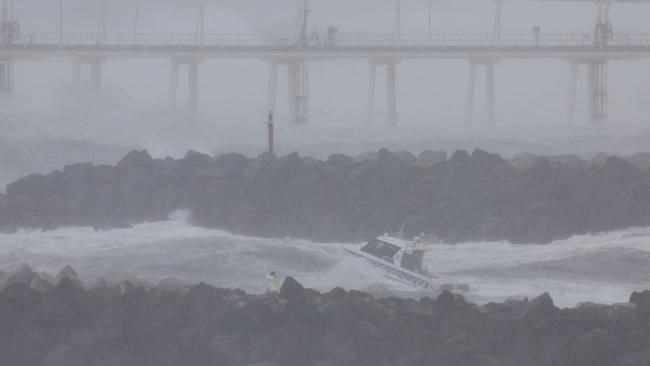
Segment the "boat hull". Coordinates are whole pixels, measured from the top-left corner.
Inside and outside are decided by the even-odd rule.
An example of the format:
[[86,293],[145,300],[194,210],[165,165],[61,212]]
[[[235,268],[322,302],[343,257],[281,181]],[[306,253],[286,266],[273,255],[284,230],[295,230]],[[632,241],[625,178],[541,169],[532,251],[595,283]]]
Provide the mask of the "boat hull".
[[374,266],[386,272],[386,276],[416,288],[431,291],[452,290],[463,291],[468,290],[468,286],[455,284],[441,276],[433,275],[431,277],[405,269],[383,260],[368,254],[356,248],[345,248],[347,252],[357,257],[363,258],[368,261]]

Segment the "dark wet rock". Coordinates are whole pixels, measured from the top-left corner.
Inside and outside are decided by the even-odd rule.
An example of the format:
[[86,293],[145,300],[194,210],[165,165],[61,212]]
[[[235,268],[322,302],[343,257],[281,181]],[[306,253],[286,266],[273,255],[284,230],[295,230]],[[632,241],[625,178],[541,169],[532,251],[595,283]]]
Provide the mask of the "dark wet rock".
[[426,170],[430,170],[433,165],[446,161],[448,157],[446,151],[438,151],[424,150],[418,157],[415,163],[415,165]]
[[344,366],[348,364],[344,363],[328,360],[320,360],[322,361],[318,361],[312,364],[312,366]]
[[382,363],[386,359],[385,348],[387,341],[382,331],[369,322],[367,321],[360,321],[353,325],[352,329],[352,333],[358,353],[358,358],[365,361],[364,364],[370,364],[374,365]]
[[76,285],[80,286],[81,284],[79,280],[78,276],[74,269],[70,266],[69,265],[65,267],[57,274],[56,278],[59,282],[60,281],[64,279],[68,279],[74,283]]
[[639,153],[625,159],[628,161],[644,172],[649,170],[650,168],[650,153]]
[[153,159],[147,151],[133,151],[128,154],[115,166],[119,169],[126,169],[141,168],[149,166],[153,163]]
[[132,152],[114,166],[83,164],[70,165],[45,175],[36,173],[8,185],[6,194],[0,194],[0,232],[13,232],[20,228],[54,229],[63,226],[86,226],[102,230],[125,228],[142,222],[166,220],[176,209],[190,209],[192,224],[225,229],[238,233],[268,237],[297,237],[320,241],[358,241],[397,231],[405,224],[404,235],[435,234],[446,242],[509,240],[518,243],[545,243],[574,235],[650,225],[650,178],[645,174],[642,155],[626,160],[601,153],[589,162],[573,156],[545,157],[522,153],[509,160],[482,150],[453,152],[448,159],[445,152],[424,151],[418,158],[408,152],[394,152],[384,149],[359,159],[333,153],[325,162],[293,154],[278,157],[266,153],[252,160],[240,154],[225,154],[215,157],[189,151],[183,159],[153,159],[146,151]]
[[245,336],[237,335],[226,335],[216,334],[212,339],[209,346],[215,351],[218,356],[224,363],[229,364],[240,365],[246,363],[249,357],[248,354],[248,341]]
[[318,335],[316,331],[308,326],[297,324],[291,324],[260,332],[252,333],[250,337],[249,352],[250,360],[254,362],[272,361],[282,363],[287,363],[295,365],[301,365],[308,364],[314,353],[316,348]]
[[302,302],[306,300],[306,296],[304,287],[293,278],[288,276],[284,281],[279,293],[280,297],[290,302]]
[[69,345],[63,345],[58,347],[49,353],[45,360],[39,364],[41,366],[85,366],[86,363],[82,356],[73,350]]
[[588,163],[588,162],[575,155],[555,155],[553,156],[549,156],[548,159],[551,163],[558,163],[570,166],[574,168],[584,168]]
[[35,272],[31,280],[30,286],[38,291],[42,292],[46,292],[55,288],[59,282],[57,278],[45,272]]
[[6,280],[4,284],[5,287],[11,287],[12,285],[21,284],[25,285],[30,286],[35,274],[33,270],[30,266],[26,264],[22,264],[21,266],[12,272],[9,273]]
[[650,290],[645,290],[647,291],[639,292],[633,292],[633,293],[630,297],[630,303],[633,303],[640,307],[649,308],[650,308]]
[[530,168],[535,162],[539,158],[537,155],[530,153],[520,153],[515,155],[514,155],[510,161],[510,164],[519,172],[524,172]]
[[604,165],[606,162],[610,157],[610,155],[604,152],[600,152],[592,156],[590,160],[589,158],[589,163],[595,165]]
[[598,328],[587,332],[579,336],[573,341],[570,359],[567,365],[581,365],[608,366],[613,364],[615,360],[615,355],[619,353],[624,341],[618,338],[616,334],[602,328]]
[[16,224],[17,218],[14,211],[12,202],[6,194],[0,192],[0,233],[5,234],[9,234],[14,233],[17,229]]
[[477,335],[470,333],[460,333],[450,338],[445,342],[434,352],[427,357],[427,363],[430,364],[445,366],[469,366],[508,365],[493,354],[494,350],[489,341]]
[[346,170],[351,168],[354,164],[354,158],[347,156],[343,154],[333,154],[331,155],[330,155],[327,161],[330,164],[342,169]]
[[351,362],[358,358],[358,350],[353,337],[349,334],[335,330],[327,333],[320,340],[318,347],[322,350],[323,356],[329,359],[343,363],[346,362]]
[[545,293],[534,299],[527,304],[525,313],[524,317],[526,322],[531,323],[536,323],[541,322],[551,317],[556,314],[560,310],[556,308],[551,297],[548,293]]
[[290,302],[284,306],[278,315],[279,319],[283,322],[305,324],[310,326],[318,330],[322,330],[324,327],[324,321],[323,316],[314,305],[304,302]]
[[[284,302],[247,294],[240,290],[221,289],[202,284],[181,288],[158,286],[141,287],[127,281],[115,286],[104,280],[89,290],[82,287],[72,268],[65,268],[57,286],[38,290],[22,279],[0,290],[0,364],[16,366],[136,366],[221,365],[225,366],[264,365],[292,366],[321,365],[477,366],[636,366],[647,365],[650,346],[650,323],[647,319],[647,292],[633,293],[630,304],[604,305],[585,303],[571,309],[557,309],[549,295],[544,294],[530,301],[523,299],[479,306],[468,302],[461,296],[445,291],[437,299],[425,298],[418,301],[393,297],[378,299],[362,292],[336,289],[324,294],[305,289],[297,282],[291,281],[291,287],[304,295],[296,301]],[[29,274],[25,266],[19,273]]]
[[36,195],[40,193],[44,183],[46,181],[46,177],[41,174],[33,174],[28,176],[21,178],[11,184],[7,185],[6,191],[8,196],[32,195]]
[[646,366],[650,365],[650,347],[625,356],[618,360],[618,361],[612,364],[615,366]]

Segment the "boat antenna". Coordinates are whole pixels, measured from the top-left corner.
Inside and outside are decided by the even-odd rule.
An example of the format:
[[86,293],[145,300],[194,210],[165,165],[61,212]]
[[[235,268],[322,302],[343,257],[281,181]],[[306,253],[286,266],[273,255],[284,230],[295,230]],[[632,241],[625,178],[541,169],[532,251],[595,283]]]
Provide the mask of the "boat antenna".
[[405,224],[402,224],[402,225],[398,234],[398,238],[402,239],[403,237],[403,233],[405,228]]

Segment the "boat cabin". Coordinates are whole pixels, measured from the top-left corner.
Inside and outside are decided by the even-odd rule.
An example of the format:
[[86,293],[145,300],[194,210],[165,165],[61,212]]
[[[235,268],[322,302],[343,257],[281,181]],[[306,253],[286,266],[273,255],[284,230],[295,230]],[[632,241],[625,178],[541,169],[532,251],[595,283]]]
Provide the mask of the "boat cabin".
[[401,239],[385,236],[381,236],[371,241],[360,250],[389,263],[414,272],[418,272],[422,271],[424,255],[424,250],[419,249],[414,245],[407,241]]

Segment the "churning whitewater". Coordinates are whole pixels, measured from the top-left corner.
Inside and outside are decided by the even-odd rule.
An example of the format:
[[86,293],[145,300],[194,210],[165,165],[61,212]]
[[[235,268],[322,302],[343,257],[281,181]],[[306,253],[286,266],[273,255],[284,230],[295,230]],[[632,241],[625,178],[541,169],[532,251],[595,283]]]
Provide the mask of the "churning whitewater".
[[[425,296],[424,292],[411,289],[400,283],[384,277],[382,272],[362,259],[354,258],[344,250],[345,243],[320,244],[304,240],[288,239],[266,239],[233,235],[223,231],[190,226],[187,222],[188,213],[180,211],[174,214],[171,221],[148,223],[129,228],[104,232],[86,228],[64,228],[51,231],[22,230],[12,235],[0,235],[0,269],[11,270],[25,262],[39,270],[54,272],[66,265],[72,265],[89,286],[101,276],[117,279],[134,277],[154,283],[162,279],[172,277],[191,282],[205,282],[221,287],[240,288],[256,294],[265,290],[265,273],[273,270],[284,276],[292,276],[307,286],[319,290],[328,290],[337,286],[367,291],[376,295]],[[524,296],[532,297],[548,291],[559,306],[572,306],[584,301],[607,303],[625,302],[632,291],[650,287],[650,257],[650,228],[639,228],[596,235],[579,236],[545,245],[515,245],[503,242],[438,245],[425,257],[425,265],[431,270],[470,285],[471,290],[467,297],[480,303]]]

